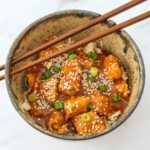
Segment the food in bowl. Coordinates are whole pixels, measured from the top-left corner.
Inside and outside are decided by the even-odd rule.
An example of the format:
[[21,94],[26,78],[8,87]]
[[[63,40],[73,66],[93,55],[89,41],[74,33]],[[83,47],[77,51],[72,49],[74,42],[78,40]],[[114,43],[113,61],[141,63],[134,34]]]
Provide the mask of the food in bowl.
[[[128,78],[125,67],[121,62],[119,58],[108,51],[110,50],[104,50],[97,46],[95,42],[90,43],[77,49],[72,50],[67,53],[62,54],[43,63],[28,69],[26,72],[25,82],[27,83],[27,87],[24,93],[24,100],[22,107],[31,114],[32,118],[37,122],[37,124],[46,129],[57,134],[67,135],[68,134],[77,134],[82,136],[89,135],[102,132],[109,129],[112,125],[116,123],[117,119],[121,116],[127,106],[128,106],[129,100],[130,91],[128,83]],[[38,57],[44,57],[51,53],[55,51],[60,50],[65,47],[70,45],[73,41],[69,40],[66,42],[62,42],[55,45],[49,48],[45,49],[38,54]],[[58,37],[51,37],[44,42],[46,42]]]

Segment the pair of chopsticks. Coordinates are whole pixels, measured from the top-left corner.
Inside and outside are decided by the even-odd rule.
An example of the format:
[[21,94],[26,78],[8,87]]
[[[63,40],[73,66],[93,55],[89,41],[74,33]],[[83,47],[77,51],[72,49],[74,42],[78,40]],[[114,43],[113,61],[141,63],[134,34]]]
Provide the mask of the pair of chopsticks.
[[[130,19],[119,24],[111,27],[102,31],[101,31],[94,35],[92,35],[69,46],[61,50],[57,51],[52,54],[49,54],[48,56],[41,58],[38,59],[19,68],[10,72],[10,75],[13,75],[18,73],[28,68],[41,63],[59,55],[68,51],[79,47],[93,41],[105,36],[111,33],[122,29],[126,27],[150,17],[150,11],[148,11],[131,19]],[[57,38],[38,47],[18,57],[14,60],[12,60],[11,65],[13,65],[34,54],[41,51],[42,50],[53,45],[66,39],[72,36],[89,28],[103,21],[120,13],[145,1],[147,0],[132,0],[132,1],[125,4],[103,15],[98,17],[95,19],[89,21],[85,24],[78,27],[64,34],[63,34]],[[1,70],[5,69],[5,65],[1,65],[3,66],[0,66],[0,70]],[[6,77],[3,75],[1,77],[0,75],[0,80],[2,80]]]

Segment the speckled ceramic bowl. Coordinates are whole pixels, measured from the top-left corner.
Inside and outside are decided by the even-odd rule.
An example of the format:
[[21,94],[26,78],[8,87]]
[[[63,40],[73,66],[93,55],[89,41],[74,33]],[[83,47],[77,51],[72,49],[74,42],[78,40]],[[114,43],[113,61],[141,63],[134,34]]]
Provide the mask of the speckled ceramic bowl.
[[[55,35],[59,35],[68,31],[87,22],[87,21],[91,19],[99,16],[99,14],[87,11],[79,10],[66,10],[68,11],[63,11],[51,14],[40,19],[36,21],[27,27],[17,38],[10,49],[7,60],[6,67],[6,81],[7,87],[11,101],[17,111],[31,126],[45,134],[55,137],[63,139],[77,140],[93,138],[107,133],[111,131],[117,127],[125,121],[132,113],[138,104],[140,100],[143,91],[145,78],[145,73],[143,61],[142,57],[138,48],[135,43],[129,35],[124,31],[117,32],[109,35],[96,41],[99,44],[101,44],[102,48],[106,48],[110,50],[110,52],[118,56],[122,62],[128,68],[129,83],[131,90],[130,101],[128,106],[123,114],[115,124],[111,128],[104,132],[91,135],[87,136],[69,135],[59,135],[48,131],[44,129],[37,125],[28,112],[24,111],[21,105],[23,102],[23,93],[24,83],[23,81],[25,72],[23,72],[13,76],[13,77],[9,76],[9,73],[11,70],[23,65],[32,61],[37,56],[33,56],[23,61],[12,67],[10,65],[11,60],[23,53],[28,51],[38,46],[46,39],[51,36]],[[104,22],[93,27],[77,35],[72,38],[74,40],[79,40],[83,38],[88,36],[115,24],[113,21],[109,21]]]

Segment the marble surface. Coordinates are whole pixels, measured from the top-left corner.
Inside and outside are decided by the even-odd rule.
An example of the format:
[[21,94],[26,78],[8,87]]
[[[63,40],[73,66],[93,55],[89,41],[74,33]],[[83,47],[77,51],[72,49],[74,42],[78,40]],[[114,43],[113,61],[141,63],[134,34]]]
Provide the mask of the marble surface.
[[[66,141],[53,138],[45,135],[37,131],[27,124],[19,115],[15,110],[12,105],[9,98],[4,81],[0,83],[0,150],[33,150],[31,149],[42,150],[54,149],[57,150],[61,149],[70,150],[80,150],[84,149],[89,150],[93,149],[94,150],[121,150],[149,150],[150,148],[150,81],[150,40],[149,36],[150,32],[150,19],[149,19],[125,29],[132,37],[140,48],[145,63],[146,73],[146,80],[145,89],[140,103],[135,111],[127,121],[122,125],[118,128],[112,132],[102,137],[96,138],[91,140],[83,141]],[[115,0],[117,1],[111,0],[54,0],[0,0],[0,64],[4,63],[10,47],[12,43],[18,34],[28,25],[40,17],[58,11],[68,9],[82,9],[97,12],[102,14],[118,6],[128,2],[128,0]],[[118,23],[123,20],[141,13],[147,10],[150,10],[150,0],[136,7],[113,18],[112,19]]]

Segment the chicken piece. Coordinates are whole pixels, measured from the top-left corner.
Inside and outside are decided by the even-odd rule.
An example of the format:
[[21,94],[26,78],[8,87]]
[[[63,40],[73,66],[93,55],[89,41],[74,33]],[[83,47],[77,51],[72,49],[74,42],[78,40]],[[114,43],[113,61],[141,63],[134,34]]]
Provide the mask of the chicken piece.
[[[45,50],[40,51],[39,53],[39,57],[46,57],[48,55],[53,53],[54,52],[59,50],[59,46],[64,44],[61,42],[59,43],[54,45],[44,49]],[[54,36],[52,37],[50,37],[43,42],[46,43],[47,43],[57,38]]]
[[47,122],[47,127],[49,131],[58,132],[58,131],[63,134],[65,132],[62,132],[62,127],[64,130],[64,126],[63,126],[66,122],[64,113],[63,113],[60,111],[53,111],[49,116]]
[[36,79],[36,75],[33,73],[28,73],[27,76],[27,78],[30,90],[31,89],[33,89],[35,85]]
[[61,70],[61,71],[64,75],[60,82],[59,87],[59,91],[65,94],[66,95],[74,96],[75,95],[80,91],[80,86],[81,86],[80,84],[82,71],[81,64],[77,61],[79,60],[67,60],[63,65],[62,69]]
[[85,136],[83,135],[88,135],[104,131],[106,129],[106,125],[104,121],[104,120],[101,119],[96,113],[97,112],[95,112],[89,111],[91,112],[81,114],[77,116],[76,115],[73,119],[73,123],[75,127],[77,130],[78,134],[82,135]]
[[89,59],[84,59],[83,61],[84,67],[86,67],[88,69],[94,65],[94,61]]
[[87,107],[89,103],[89,97],[83,96],[79,97],[76,98],[72,97],[71,99],[67,99],[64,103],[64,110],[66,114],[66,119],[72,118],[73,117],[79,114],[87,111]]
[[50,105],[52,105],[54,101],[55,101],[57,96],[57,92],[58,88],[57,87],[58,83],[58,79],[54,77],[52,77],[48,79],[43,81],[43,82],[40,83],[39,90],[40,96],[41,98],[46,100]]
[[82,70],[81,65],[77,59],[73,60],[69,60],[65,61],[61,69],[61,71],[63,74],[67,74],[71,72],[73,73],[77,73],[81,75],[82,74]]
[[47,104],[46,101],[42,100],[38,100],[34,102],[31,104],[31,114],[32,114],[37,117],[44,117],[49,114],[50,114],[51,109],[50,105]]
[[117,82],[114,86],[114,91],[115,95],[120,95],[125,98],[128,97],[128,96],[130,92],[128,86],[128,85],[125,80],[121,80],[117,81]]
[[116,56],[110,55],[106,57],[105,56],[104,63],[104,73],[106,77],[107,75],[108,79],[111,79],[116,80],[121,78],[122,74],[122,72],[121,67],[120,67],[118,58],[114,57]]
[[94,61],[90,59],[89,60],[89,56],[88,58],[85,53],[84,54],[83,49],[82,49],[78,51],[78,54],[77,59],[81,62],[82,66],[88,69],[94,65]]
[[97,92],[96,92],[92,94],[91,97],[91,103],[93,104],[94,108],[95,109],[92,111],[96,111],[100,116],[102,115],[106,115],[104,116],[109,117],[112,113],[111,114],[112,110],[111,112],[112,108],[111,110],[111,105],[109,101],[109,98],[107,96]]
[[81,79],[81,75],[77,74],[79,73],[73,73],[71,72],[67,74],[63,76],[64,77],[60,80],[59,87],[59,91],[64,94],[67,95],[73,96],[77,94],[80,90],[81,84],[80,85]]

